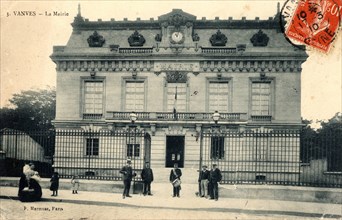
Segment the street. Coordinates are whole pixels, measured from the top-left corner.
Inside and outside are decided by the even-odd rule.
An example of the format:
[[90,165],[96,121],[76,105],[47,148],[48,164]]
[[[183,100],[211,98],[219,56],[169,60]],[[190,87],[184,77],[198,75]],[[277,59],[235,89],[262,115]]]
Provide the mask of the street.
[[30,203],[23,203],[16,199],[16,187],[1,187],[1,220],[28,219],[327,219],[341,219],[341,204],[335,204],[294,202],[271,200],[231,199],[227,198],[223,198],[218,201],[209,200],[185,193],[179,198],[173,198],[166,193],[162,193],[151,196],[145,196],[134,194],[132,198],[122,199],[121,195],[117,193],[81,192],[77,195],[65,190],[59,190],[59,197],[50,197],[51,192],[45,188],[43,191],[43,197],[42,201]]

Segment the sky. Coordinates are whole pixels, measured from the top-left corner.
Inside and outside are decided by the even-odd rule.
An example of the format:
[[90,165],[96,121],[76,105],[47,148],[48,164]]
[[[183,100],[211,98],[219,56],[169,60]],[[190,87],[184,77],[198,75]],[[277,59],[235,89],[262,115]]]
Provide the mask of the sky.
[[[15,93],[25,90],[43,88],[56,85],[56,76],[55,65],[49,57],[52,53],[53,46],[66,45],[72,31],[71,23],[76,15],[80,3],[82,16],[92,21],[99,19],[104,21],[112,19],[121,20],[125,19],[134,20],[139,17],[143,20],[156,19],[161,15],[168,13],[173,9],[177,8],[194,15],[199,19],[203,17],[210,19],[217,17],[224,20],[231,16],[235,19],[260,17],[260,19],[267,19],[274,16],[277,12],[277,1],[282,6],[286,2],[269,0],[261,1],[257,0],[251,1],[238,0],[234,1],[211,1],[205,0],[197,1],[94,1],[7,1],[1,0],[1,7],[1,62],[0,91],[1,107],[9,106],[8,100]],[[341,30],[328,54],[324,54],[316,50],[308,49],[309,58],[302,66],[301,88],[302,92],[301,101],[302,117],[313,121],[329,119],[342,109],[342,69],[341,71],[342,61],[341,55],[342,47]],[[14,11],[33,11],[37,16],[14,16]],[[55,11],[65,14],[63,16],[45,16]]]

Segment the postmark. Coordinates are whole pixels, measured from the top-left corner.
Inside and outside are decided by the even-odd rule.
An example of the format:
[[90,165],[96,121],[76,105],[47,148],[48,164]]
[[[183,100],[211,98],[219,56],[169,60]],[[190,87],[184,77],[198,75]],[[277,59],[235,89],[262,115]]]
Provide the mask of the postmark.
[[285,28],[285,34],[290,40],[299,44],[304,44],[323,52],[327,53],[331,47],[339,28],[341,19],[341,0],[299,0]]

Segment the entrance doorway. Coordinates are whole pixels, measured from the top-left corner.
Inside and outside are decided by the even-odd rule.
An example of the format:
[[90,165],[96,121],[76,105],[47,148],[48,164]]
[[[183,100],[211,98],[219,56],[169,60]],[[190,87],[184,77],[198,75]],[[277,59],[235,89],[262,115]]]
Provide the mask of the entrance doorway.
[[184,136],[167,136],[166,139],[166,167],[173,167],[175,163],[178,163],[178,167],[182,168],[184,165],[184,140],[185,140]]

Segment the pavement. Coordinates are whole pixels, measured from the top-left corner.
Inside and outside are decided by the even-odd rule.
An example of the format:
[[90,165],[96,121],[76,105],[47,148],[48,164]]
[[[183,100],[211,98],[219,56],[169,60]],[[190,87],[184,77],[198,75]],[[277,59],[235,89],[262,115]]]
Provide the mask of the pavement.
[[71,190],[59,190],[58,197],[53,197],[48,189],[44,188],[41,201],[32,203],[21,203],[17,197],[17,187],[5,186],[0,187],[1,219],[113,219],[342,219],[342,204],[333,203],[305,202],[275,200],[265,199],[235,198],[219,198],[218,201],[197,197],[194,190],[194,184],[182,184],[181,197],[176,198],[171,197],[172,187],[170,184],[157,184],[152,184],[152,196],[144,196],[140,194],[132,194],[132,198],[127,198],[123,199],[121,193],[81,191],[77,194],[72,194]]

